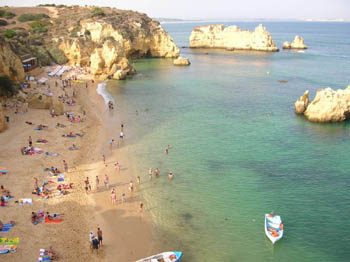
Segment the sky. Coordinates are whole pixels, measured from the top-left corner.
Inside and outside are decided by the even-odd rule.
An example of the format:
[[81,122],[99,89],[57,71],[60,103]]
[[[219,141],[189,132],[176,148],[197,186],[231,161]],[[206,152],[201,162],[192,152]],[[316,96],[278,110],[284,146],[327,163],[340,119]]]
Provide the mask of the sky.
[[255,19],[259,18],[268,19],[303,19],[307,18],[318,19],[335,19],[342,18],[350,21],[350,0],[292,0],[290,1],[280,0],[182,0],[0,0],[0,6],[34,6],[40,4],[50,3],[72,5],[93,5],[113,7],[121,9],[133,10],[145,13],[151,17],[156,18],[205,19],[232,19],[236,18],[243,19]]

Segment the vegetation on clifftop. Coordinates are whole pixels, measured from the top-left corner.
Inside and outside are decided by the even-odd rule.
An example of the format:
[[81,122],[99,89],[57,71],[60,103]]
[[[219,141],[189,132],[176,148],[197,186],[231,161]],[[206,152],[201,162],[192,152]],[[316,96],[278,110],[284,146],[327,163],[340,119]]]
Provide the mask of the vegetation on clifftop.
[[3,10],[0,9],[0,16],[1,18],[10,19],[16,16],[15,14],[9,11]]
[[18,17],[17,20],[21,22],[36,21],[38,21],[45,18],[45,19],[50,18],[48,15],[44,14],[33,14],[27,13],[29,14],[23,14]]

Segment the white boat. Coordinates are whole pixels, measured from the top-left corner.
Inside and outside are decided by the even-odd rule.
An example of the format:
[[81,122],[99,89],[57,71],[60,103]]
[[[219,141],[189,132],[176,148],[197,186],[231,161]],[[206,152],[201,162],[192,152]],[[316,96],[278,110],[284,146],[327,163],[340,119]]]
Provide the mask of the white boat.
[[182,256],[182,252],[170,251],[172,252],[165,252],[155,255],[139,260],[135,261],[138,262],[175,262],[179,261]]
[[272,215],[274,214],[265,214],[265,232],[266,236],[270,239],[273,244],[279,240],[283,237],[283,225],[280,216]]

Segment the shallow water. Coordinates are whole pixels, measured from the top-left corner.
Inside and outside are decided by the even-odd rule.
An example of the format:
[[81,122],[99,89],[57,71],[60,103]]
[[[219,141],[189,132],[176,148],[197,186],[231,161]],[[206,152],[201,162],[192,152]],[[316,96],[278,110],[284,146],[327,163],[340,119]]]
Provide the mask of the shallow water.
[[[285,41],[291,41],[297,33],[302,35],[310,48],[303,53],[284,51],[276,53],[250,52],[231,52],[216,50],[201,50],[181,49],[182,55],[189,58],[192,64],[188,67],[174,67],[170,59],[156,59],[136,60],[135,64],[138,74],[125,81],[109,82],[108,91],[115,97],[117,109],[128,117],[125,145],[130,153],[130,159],[142,181],[141,189],[147,204],[146,208],[151,216],[164,249],[184,251],[183,262],[228,261],[350,261],[350,223],[350,201],[349,189],[350,183],[348,150],[350,145],[350,123],[326,124],[311,123],[294,113],[294,102],[309,88],[312,98],[318,89],[326,87],[345,88],[350,82],[350,23],[267,23],[263,22],[279,47]],[[285,227],[285,237],[273,246],[264,235],[264,214],[273,210],[282,217]],[[189,45],[188,38],[193,27],[200,24],[182,23],[163,25],[180,47]],[[160,169],[160,178],[147,179],[149,167]],[[243,28],[253,29],[259,23],[253,22],[225,23],[236,24]],[[171,171],[176,175],[173,181],[168,181],[167,174]],[[163,154],[167,144],[173,146],[168,155]],[[289,80],[282,84],[277,80]]]

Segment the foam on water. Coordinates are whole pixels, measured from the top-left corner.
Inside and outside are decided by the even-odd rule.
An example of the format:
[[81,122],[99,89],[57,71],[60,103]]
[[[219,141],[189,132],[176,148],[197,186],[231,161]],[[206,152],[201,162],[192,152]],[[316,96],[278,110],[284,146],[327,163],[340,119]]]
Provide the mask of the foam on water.
[[107,82],[103,82],[103,83],[98,84],[98,86],[96,90],[97,93],[102,96],[104,100],[106,105],[108,105],[109,101],[112,101],[114,105],[115,104],[115,100],[111,94],[110,94],[106,88]]

